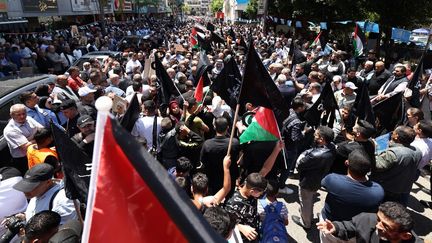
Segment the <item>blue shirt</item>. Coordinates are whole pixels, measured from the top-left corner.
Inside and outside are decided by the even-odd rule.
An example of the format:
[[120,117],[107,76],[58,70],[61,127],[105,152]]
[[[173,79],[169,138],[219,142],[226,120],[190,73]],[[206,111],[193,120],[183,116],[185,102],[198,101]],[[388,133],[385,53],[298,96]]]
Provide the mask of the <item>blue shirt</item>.
[[322,186],[325,187],[328,193],[326,198],[324,207],[322,211],[322,215],[324,219],[328,219],[332,221],[338,221],[351,220],[352,217],[360,213],[365,212],[376,213],[380,204],[384,197],[384,190],[379,184],[369,180],[365,182],[359,182],[345,175],[336,174],[332,173],[323,178],[321,182]]

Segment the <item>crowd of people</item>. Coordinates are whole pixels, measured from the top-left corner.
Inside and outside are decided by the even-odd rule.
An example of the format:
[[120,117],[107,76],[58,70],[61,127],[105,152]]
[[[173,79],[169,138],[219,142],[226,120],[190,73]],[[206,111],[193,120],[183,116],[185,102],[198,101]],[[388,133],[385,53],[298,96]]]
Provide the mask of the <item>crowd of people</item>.
[[[247,46],[241,45],[241,40],[252,41],[264,65],[289,108],[289,114],[283,122],[281,129],[282,140],[278,141],[240,143],[238,138],[248,127],[247,119],[234,120],[234,110],[207,85],[202,103],[195,98],[200,58],[200,50],[190,44],[190,33],[196,22],[177,23],[169,19],[151,19],[131,25],[115,24],[106,26],[110,30],[106,33],[96,26],[83,31],[73,37],[69,32],[5,39],[0,39],[0,76],[12,75],[23,67],[31,67],[35,72],[56,74],[56,81],[21,94],[19,103],[10,108],[10,120],[3,132],[13,160],[1,169],[0,217],[8,227],[0,232],[25,230],[20,233],[24,242],[59,242],[68,237],[79,242],[80,228],[74,227],[82,218],[79,204],[66,197],[63,181],[62,162],[57,154],[50,127],[52,123],[59,128],[86,154],[92,158],[97,114],[94,104],[98,97],[107,96],[113,99],[115,106],[111,111],[116,118],[121,119],[135,95],[141,107],[141,114],[134,124],[130,132],[160,163],[171,177],[189,196],[192,202],[214,229],[230,242],[288,242],[288,233],[285,226],[291,221],[307,230],[318,226],[321,242],[422,242],[413,231],[414,220],[406,206],[413,184],[430,164],[432,157],[432,132],[431,109],[426,111],[413,107],[407,109],[405,122],[392,129],[388,148],[377,155],[374,139],[377,135],[376,125],[359,118],[352,126],[348,126],[348,119],[359,90],[367,85],[372,104],[378,103],[406,90],[413,75],[409,63],[394,63],[386,68],[385,63],[373,50],[366,52],[364,58],[355,58],[333,43],[330,53],[319,46],[309,45],[309,40],[271,31],[264,33],[259,25],[238,25],[216,24],[214,32],[223,35],[224,43],[210,44],[204,49],[211,66],[206,74],[212,83],[231,59],[235,59],[241,73],[245,72]],[[339,109],[334,123],[323,126],[310,126],[302,116],[319,98],[325,84],[330,84]],[[167,74],[181,95],[171,98],[168,106],[162,106],[160,77],[145,68],[161,49],[166,54],[160,57]],[[86,52],[101,50],[116,50],[118,44],[122,44],[125,51],[121,58],[108,57],[103,63],[92,58],[81,67],[70,66]],[[285,183],[290,176],[298,179],[300,212],[289,217],[286,205],[276,199],[294,193]],[[320,188],[325,188],[327,196],[317,224],[313,225],[315,196]],[[432,96],[431,72],[424,72],[420,78],[420,95],[426,99]],[[117,43],[121,37],[133,34],[148,35],[149,41],[140,44]],[[297,48],[305,55],[305,61],[293,65],[289,50],[289,46]],[[259,107],[248,101],[244,108],[250,114],[256,112]],[[206,30],[204,39],[211,40],[212,31]],[[432,201],[421,201],[427,207],[432,208]],[[24,222],[16,228],[15,221]],[[235,136],[230,144],[230,135]],[[231,134],[233,125],[237,129]]]

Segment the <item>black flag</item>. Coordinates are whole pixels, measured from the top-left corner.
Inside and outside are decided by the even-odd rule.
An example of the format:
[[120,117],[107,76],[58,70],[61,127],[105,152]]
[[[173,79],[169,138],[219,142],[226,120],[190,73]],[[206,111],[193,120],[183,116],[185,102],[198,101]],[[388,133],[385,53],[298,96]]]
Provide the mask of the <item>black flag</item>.
[[360,88],[360,93],[359,91],[357,95],[351,111],[353,115],[359,119],[364,120],[372,124],[373,126],[375,123],[375,118],[374,114],[370,100],[368,89],[368,85],[363,83],[359,84]]
[[209,30],[210,32],[214,32],[215,31],[215,27],[212,23],[208,22],[206,27],[208,31]]
[[88,190],[91,172],[91,168],[92,162],[90,157],[85,153],[61,130],[55,125],[51,123],[51,128],[58,156],[61,162],[64,175],[64,180],[66,195],[70,200],[79,199],[80,202],[87,203]]
[[121,120],[121,124],[127,131],[131,132],[133,128],[135,123],[138,119],[140,115],[141,111],[141,110],[137,96],[137,94],[135,93],[132,99],[130,104]]
[[375,123],[377,130],[377,136],[394,130],[394,128],[399,124],[401,116],[403,116],[402,99],[403,92],[400,92],[388,98],[373,105],[373,109],[376,119]]
[[[332,128],[335,117],[335,113],[338,107],[333,91],[329,82],[327,82],[324,86],[320,95],[316,102],[306,111],[304,117],[308,124],[311,126],[327,125]],[[323,115],[324,110],[325,114]]]
[[176,97],[180,95],[180,94],[176,88],[174,83],[169,76],[166,71],[157,54],[159,53],[155,53],[155,60],[151,66],[155,70],[158,81],[161,87],[161,91],[158,95],[160,98],[160,102],[161,106],[167,106],[171,100],[172,97]]
[[217,93],[234,111],[237,103],[237,98],[239,94],[241,86],[241,81],[242,77],[235,60],[232,56],[228,62],[224,64],[224,67],[214,81],[210,87],[210,89]]
[[247,102],[249,102],[256,106],[262,106],[273,110],[279,125],[281,127],[283,121],[289,114],[289,109],[282,95],[262,63],[254,47],[252,41],[249,46],[244,73],[244,75],[238,102],[242,110]]
[[292,65],[299,64],[307,61],[307,59],[305,55],[296,47],[294,39],[291,42],[289,51],[288,55],[291,56],[292,60]]
[[195,77],[194,78],[195,80],[194,85],[195,87],[198,83],[201,76],[204,76],[204,84],[203,82],[204,87],[210,85],[210,81],[208,77],[208,75],[204,75],[205,73],[212,69],[213,68],[207,55],[204,51],[201,51],[200,54],[198,63],[197,68],[197,72]]

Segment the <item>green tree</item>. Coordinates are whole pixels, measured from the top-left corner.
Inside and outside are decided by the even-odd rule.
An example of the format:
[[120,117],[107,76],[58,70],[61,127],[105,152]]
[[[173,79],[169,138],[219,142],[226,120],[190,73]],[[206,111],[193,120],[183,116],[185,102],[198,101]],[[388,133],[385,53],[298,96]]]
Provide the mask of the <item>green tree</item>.
[[219,11],[222,11],[223,6],[224,2],[224,0],[212,0],[211,3],[210,8],[213,14],[214,13],[215,13]]
[[190,5],[186,3],[184,3],[181,8],[183,13],[188,14],[190,13],[191,9]]
[[250,0],[247,6],[245,11],[247,15],[248,18],[252,19],[256,18],[258,9],[258,0]]

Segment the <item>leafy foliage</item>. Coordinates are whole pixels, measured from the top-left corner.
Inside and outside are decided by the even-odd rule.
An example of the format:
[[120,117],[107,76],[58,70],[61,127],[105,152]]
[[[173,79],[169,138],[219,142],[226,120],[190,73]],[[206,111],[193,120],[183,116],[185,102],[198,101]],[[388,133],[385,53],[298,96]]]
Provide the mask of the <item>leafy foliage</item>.
[[224,2],[224,0],[212,0],[210,6],[210,10],[211,8],[212,13],[215,13],[219,11],[222,11],[223,6]]

